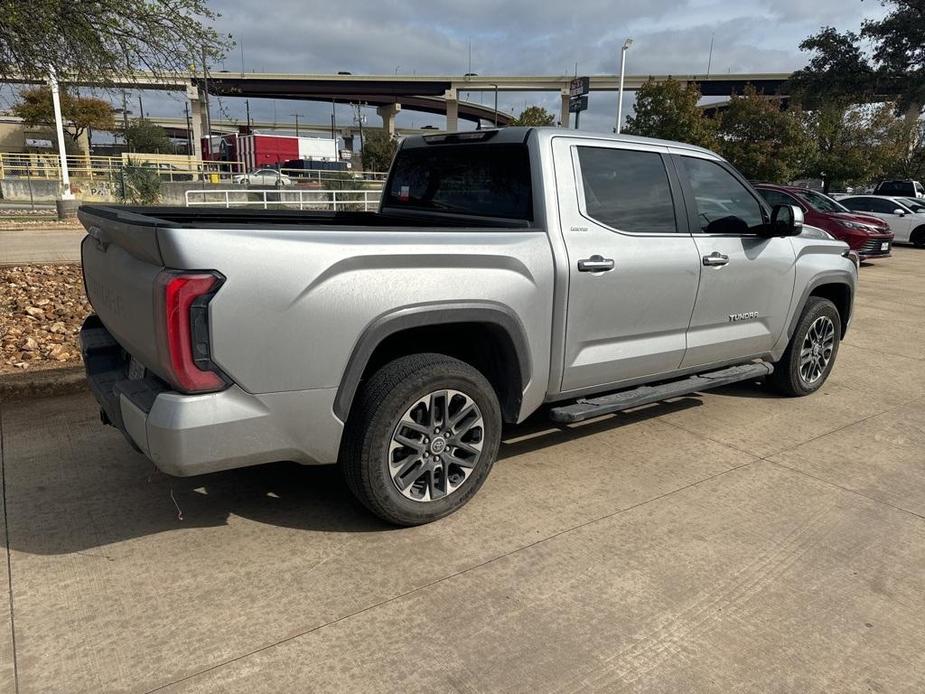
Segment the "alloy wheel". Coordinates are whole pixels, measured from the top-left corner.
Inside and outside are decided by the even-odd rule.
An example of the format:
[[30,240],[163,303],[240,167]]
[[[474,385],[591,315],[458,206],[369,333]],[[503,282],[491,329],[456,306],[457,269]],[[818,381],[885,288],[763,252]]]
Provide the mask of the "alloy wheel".
[[799,371],[801,377],[806,384],[811,385],[818,381],[823,375],[832,357],[835,345],[835,327],[833,321],[827,316],[819,316],[811,325],[803,341],[801,349]]
[[395,486],[403,496],[418,502],[427,502],[443,498],[457,491],[469,477],[481,459],[484,436],[484,424],[481,410],[471,397],[457,390],[446,389],[432,392],[414,402],[401,417],[393,432],[388,453],[389,474]]

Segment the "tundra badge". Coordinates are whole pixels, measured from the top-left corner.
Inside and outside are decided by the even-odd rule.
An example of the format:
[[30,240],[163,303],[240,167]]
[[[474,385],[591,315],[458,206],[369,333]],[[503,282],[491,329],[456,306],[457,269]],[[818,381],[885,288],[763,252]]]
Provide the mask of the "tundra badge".
[[745,313],[738,313],[729,315],[729,322],[735,322],[754,319],[759,316],[759,312],[747,312]]

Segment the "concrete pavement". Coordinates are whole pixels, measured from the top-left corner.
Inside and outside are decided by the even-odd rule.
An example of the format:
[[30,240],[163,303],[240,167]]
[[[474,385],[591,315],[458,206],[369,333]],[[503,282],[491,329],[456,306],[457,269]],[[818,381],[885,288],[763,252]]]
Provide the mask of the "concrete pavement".
[[0,265],[8,265],[34,263],[49,263],[76,262],[80,260],[80,244],[85,234],[82,229],[54,228],[32,228],[20,230],[8,230],[0,229]]
[[278,465],[180,480],[158,474],[111,429],[100,426],[92,399],[85,395],[0,404],[8,579],[1,586],[0,689],[32,692],[167,691],[175,692],[384,691],[921,692],[925,683],[925,252],[898,248],[895,257],[863,269],[856,318],[829,382],[813,397],[791,400],[771,396],[761,385],[736,386],[562,429],[537,420],[507,432],[500,462],[475,500],[458,514],[428,527],[401,530],[385,527],[353,503],[334,469]]

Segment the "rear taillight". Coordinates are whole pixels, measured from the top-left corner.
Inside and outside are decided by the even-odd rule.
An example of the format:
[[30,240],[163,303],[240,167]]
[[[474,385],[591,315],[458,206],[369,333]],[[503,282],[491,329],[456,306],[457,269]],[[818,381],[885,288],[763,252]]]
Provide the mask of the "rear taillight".
[[158,329],[158,355],[162,374],[179,390],[186,393],[200,393],[221,390],[229,383],[211,359],[211,351],[208,318],[208,304],[224,280],[219,274],[210,272],[185,273],[173,271],[164,271],[158,275],[156,283],[156,318]]

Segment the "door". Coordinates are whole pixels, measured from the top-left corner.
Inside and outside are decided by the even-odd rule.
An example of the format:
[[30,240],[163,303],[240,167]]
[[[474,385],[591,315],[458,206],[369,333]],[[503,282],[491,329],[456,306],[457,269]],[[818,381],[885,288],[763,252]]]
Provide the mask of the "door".
[[681,179],[701,266],[700,284],[687,338],[688,346],[683,362],[685,369],[760,356],[768,353],[783,332],[792,297],[795,278],[795,255],[790,238],[761,238],[755,231],[769,220],[766,210],[752,191],[731,168],[723,162],[705,157],[676,154],[674,158]]
[[699,279],[699,258],[684,215],[680,190],[665,147],[559,138],[553,140],[561,222],[569,263],[569,281],[562,391],[593,389],[678,369],[686,348],[686,331],[690,320]]
[[[887,222],[894,235],[894,241],[908,243],[910,239],[912,230],[915,225],[919,221],[913,213],[902,205],[891,199],[879,197],[853,197],[844,202],[846,207],[853,211],[877,217]],[[895,214],[898,209],[904,213],[900,215]]]

